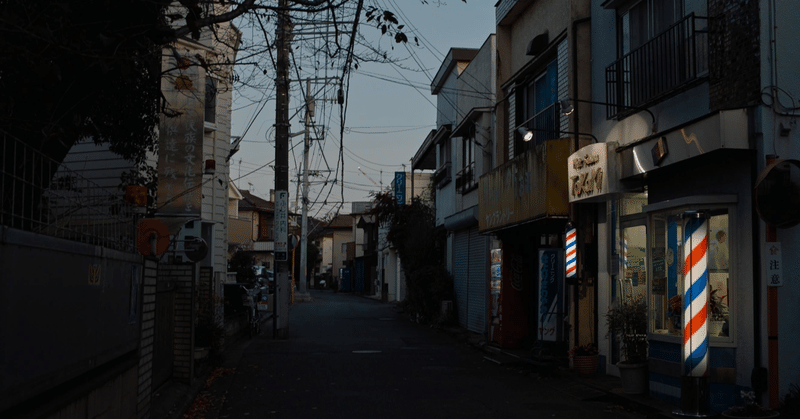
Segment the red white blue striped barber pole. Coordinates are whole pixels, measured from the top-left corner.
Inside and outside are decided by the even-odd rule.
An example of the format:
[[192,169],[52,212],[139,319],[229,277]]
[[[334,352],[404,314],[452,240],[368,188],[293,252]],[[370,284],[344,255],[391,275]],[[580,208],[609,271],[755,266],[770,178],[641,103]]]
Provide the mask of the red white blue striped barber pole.
[[568,225],[566,232],[566,258],[565,256],[566,269],[565,270],[567,278],[572,278],[576,277],[577,270],[576,267],[577,254],[576,237],[576,229]]
[[684,342],[683,346],[685,375],[692,377],[703,377],[708,375],[709,367],[709,353],[707,321],[709,292],[708,291],[708,218],[703,214],[693,214],[685,220],[684,229],[684,299]]

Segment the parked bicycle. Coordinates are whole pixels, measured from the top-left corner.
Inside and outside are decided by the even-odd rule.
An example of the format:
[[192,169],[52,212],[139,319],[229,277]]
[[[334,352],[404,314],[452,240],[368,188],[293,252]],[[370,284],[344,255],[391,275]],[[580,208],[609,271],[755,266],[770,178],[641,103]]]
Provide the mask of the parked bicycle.
[[247,308],[248,316],[248,334],[251,339],[260,333],[260,316],[257,309],[259,289],[257,288],[249,289],[243,286],[242,287],[242,305]]

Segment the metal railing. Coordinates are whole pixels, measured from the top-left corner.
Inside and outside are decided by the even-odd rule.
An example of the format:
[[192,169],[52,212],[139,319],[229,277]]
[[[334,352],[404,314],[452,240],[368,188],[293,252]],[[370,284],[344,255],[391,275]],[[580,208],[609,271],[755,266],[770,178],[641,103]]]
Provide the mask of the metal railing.
[[6,134],[0,138],[0,194],[2,200],[0,215],[0,225],[12,228],[130,252],[136,251],[136,230],[138,217],[136,207],[124,201],[122,192],[115,193],[94,183],[42,153],[33,149],[22,141]]
[[519,133],[515,133],[517,140],[517,145],[515,154],[518,155],[530,150],[550,139],[560,138],[560,107],[558,102],[555,102],[532,117],[526,122],[524,126],[532,131],[533,137],[530,141],[524,141]]
[[607,118],[611,119],[628,115],[635,112],[631,107],[642,108],[675,92],[682,87],[698,79],[708,70],[708,29],[699,29],[698,24],[706,28],[708,19],[690,14],[640,47],[627,54],[607,67],[606,72],[606,88],[607,102],[613,105],[607,106]]
[[474,172],[475,164],[476,163],[472,162],[458,172],[456,176],[456,189],[458,193],[463,194],[467,193],[476,188],[477,184]]

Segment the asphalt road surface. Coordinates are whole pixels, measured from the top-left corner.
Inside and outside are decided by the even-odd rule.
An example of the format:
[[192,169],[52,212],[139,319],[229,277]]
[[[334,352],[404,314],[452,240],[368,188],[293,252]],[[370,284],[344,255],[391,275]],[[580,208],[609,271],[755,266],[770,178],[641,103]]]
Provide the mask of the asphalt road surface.
[[571,386],[570,380],[560,377],[542,377],[519,365],[492,362],[485,354],[445,333],[410,321],[395,311],[394,306],[351,294],[311,291],[314,301],[295,304],[290,310],[289,339],[273,340],[271,322],[264,323],[262,333],[235,354],[228,356],[224,367],[217,370],[200,396],[203,407],[185,417],[198,418],[370,418],[641,418],[645,417],[602,399],[589,399],[597,395]]

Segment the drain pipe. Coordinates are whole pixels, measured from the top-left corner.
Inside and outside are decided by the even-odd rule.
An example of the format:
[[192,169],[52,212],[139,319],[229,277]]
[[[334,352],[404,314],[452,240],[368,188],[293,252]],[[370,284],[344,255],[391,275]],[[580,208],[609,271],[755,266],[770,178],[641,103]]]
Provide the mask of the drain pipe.
[[[588,16],[571,21],[571,37],[572,83],[571,83],[574,94],[570,95],[578,100],[578,52],[577,29],[578,25],[590,22],[592,18]],[[580,332],[580,321],[578,303],[580,296],[579,286],[576,284],[572,286],[574,304],[572,305],[573,331],[573,338],[576,345],[579,344]],[[584,271],[583,254],[586,248],[582,238],[577,244],[578,252],[576,264],[579,269],[578,278],[579,282],[585,279]],[[580,127],[578,123],[580,113],[578,103],[576,103],[573,114],[574,115],[575,129],[573,129],[574,141],[574,153],[580,148],[579,137]],[[576,228],[580,229],[586,225],[579,220],[581,212],[577,204],[571,204],[571,219],[574,221]],[[597,327],[594,327],[594,334],[593,338],[594,342],[598,342],[597,337]],[[593,322],[597,322],[596,314]],[[595,287],[594,293],[596,297],[597,292]],[[584,232],[581,236],[585,236]]]

